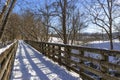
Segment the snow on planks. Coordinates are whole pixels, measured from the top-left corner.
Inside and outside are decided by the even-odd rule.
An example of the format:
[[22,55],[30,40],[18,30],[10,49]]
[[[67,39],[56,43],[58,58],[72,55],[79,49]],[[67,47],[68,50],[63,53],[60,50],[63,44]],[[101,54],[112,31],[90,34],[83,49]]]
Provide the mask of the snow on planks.
[[62,68],[56,64],[54,64],[49,60],[41,54],[35,50],[33,48],[22,41],[19,41],[19,45],[17,50],[16,57],[15,59],[13,68],[11,76],[11,80],[80,80],[79,76],[73,75],[75,74],[69,74],[71,73],[67,71],[63,68]]

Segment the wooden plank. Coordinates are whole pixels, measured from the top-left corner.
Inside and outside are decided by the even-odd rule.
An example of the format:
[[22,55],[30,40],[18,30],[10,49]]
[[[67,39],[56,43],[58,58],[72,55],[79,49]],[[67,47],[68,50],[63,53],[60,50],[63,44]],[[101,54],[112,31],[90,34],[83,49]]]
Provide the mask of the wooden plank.
[[10,52],[12,55],[9,61],[8,66],[4,74],[3,80],[9,80],[10,78],[12,68],[14,61],[17,48],[18,44],[17,42],[15,45],[14,43],[14,47],[13,47],[11,52]]
[[80,56],[77,54],[70,54],[73,56],[78,58],[78,57],[82,60],[91,62],[95,64],[99,64],[107,68],[109,68],[115,70],[120,71],[120,65],[108,62],[109,61],[105,61],[97,59],[96,59],[89,57],[81,56],[80,54]]
[[0,80],[2,80],[3,77],[8,65],[10,59],[12,55],[13,54],[9,54],[9,55],[5,61],[0,72]]
[[[0,72],[0,80],[9,80],[10,72],[11,72],[10,69],[11,71],[11,67],[12,61],[11,61],[13,57],[13,56],[15,53],[15,51],[13,55],[13,51],[16,50],[12,48],[15,48],[15,44],[17,43],[15,43],[11,46],[9,46],[11,47],[7,49],[3,54],[6,54],[3,56],[5,56],[3,61],[2,62]],[[17,49],[17,48],[16,47],[16,49]],[[1,56],[1,55],[0,54],[0,56]]]
[[93,78],[89,75],[83,72],[81,72],[81,76],[83,80],[97,80]]
[[62,62],[61,63],[62,65],[66,67],[69,67],[69,69],[79,74],[79,71],[76,69],[67,65],[66,63]]
[[101,71],[94,69],[83,64],[78,65],[81,67],[79,68],[81,68],[88,71],[93,73],[97,75],[102,77],[103,78],[107,80],[119,80],[117,77],[111,76],[109,74],[101,72]]
[[[0,55],[0,64],[8,54],[9,50],[10,52],[10,47],[9,49],[7,49],[1,54]],[[12,47],[12,46],[11,45],[11,47]]]
[[112,63],[106,62],[101,61],[101,65],[102,65],[107,68],[110,69],[108,68],[119,71],[120,73],[120,65]]
[[5,72],[3,77],[2,80],[9,80],[10,73],[11,71],[10,72],[11,68],[11,64],[13,64],[11,62],[14,55],[13,52],[14,49],[12,49],[11,53],[10,51],[11,54],[8,65]]
[[[104,53],[104,55],[111,56],[120,56],[120,51],[111,50],[101,49],[95,48],[83,47],[70,45],[59,44],[55,43],[46,43],[47,44],[58,46],[65,47],[65,46],[70,47],[73,49],[81,50],[95,53],[100,54]],[[46,42],[38,42],[40,43],[44,43]]]

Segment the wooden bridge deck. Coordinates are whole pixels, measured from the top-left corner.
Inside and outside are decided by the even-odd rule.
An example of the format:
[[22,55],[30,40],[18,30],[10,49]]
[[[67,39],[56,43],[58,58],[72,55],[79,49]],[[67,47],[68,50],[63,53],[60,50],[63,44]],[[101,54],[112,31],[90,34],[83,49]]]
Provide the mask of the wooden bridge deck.
[[62,68],[58,65],[53,63],[47,58],[45,57],[37,51],[30,46],[25,43],[22,41],[21,40],[18,44],[17,54],[16,52],[16,54],[14,63],[11,76],[11,80],[80,80],[79,76],[74,75],[76,76],[74,76],[69,73],[71,72],[69,72],[63,68]]
[[[62,44],[48,43],[43,42],[29,41],[28,40],[24,42],[22,41],[17,41],[9,48],[3,52],[2,53],[0,56],[0,80],[80,80],[81,78],[85,80],[120,80],[120,64],[111,62],[109,61],[109,57],[111,56],[115,58],[120,58],[120,51],[109,50],[93,48],[84,47],[67,45]],[[89,56],[90,54],[99,55],[98,58]],[[77,72],[73,74],[73,73],[72,71]],[[17,49],[17,53],[16,51]]]

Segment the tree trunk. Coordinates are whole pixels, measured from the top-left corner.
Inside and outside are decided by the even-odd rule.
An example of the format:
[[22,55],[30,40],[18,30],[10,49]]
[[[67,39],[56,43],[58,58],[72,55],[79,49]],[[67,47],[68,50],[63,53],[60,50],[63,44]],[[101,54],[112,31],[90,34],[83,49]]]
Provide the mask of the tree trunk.
[[109,39],[110,41],[110,49],[112,50],[113,49],[113,45],[112,34],[112,29],[110,29]]
[[9,15],[13,8],[16,1],[17,0],[13,0],[10,6],[10,8],[9,8],[7,13],[2,23],[2,26],[0,30],[0,38],[1,38],[5,28]]
[[113,42],[110,38],[110,48],[112,51],[113,47]]
[[112,21],[113,23],[112,18],[112,8],[113,4],[112,0],[109,1],[109,0],[108,1],[108,5],[109,15],[110,15],[109,19],[110,29],[109,27],[110,33],[110,47],[111,51],[113,48],[113,44],[112,37],[113,39],[112,32]]
[[63,16],[63,21],[62,19],[63,23],[62,21],[63,33],[63,43],[66,44],[67,44],[67,40],[66,27],[66,10],[67,4],[67,0],[64,0],[64,4],[62,16]]

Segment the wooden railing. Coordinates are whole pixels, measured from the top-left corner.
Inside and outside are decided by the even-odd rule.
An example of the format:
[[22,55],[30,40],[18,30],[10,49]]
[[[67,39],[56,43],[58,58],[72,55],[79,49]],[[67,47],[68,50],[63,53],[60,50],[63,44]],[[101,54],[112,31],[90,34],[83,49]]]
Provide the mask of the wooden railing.
[[13,44],[7,49],[2,53],[0,55],[0,80],[9,80],[11,75],[11,71],[13,64],[16,51],[17,47],[17,42],[16,42]]
[[[29,44],[46,56],[48,57],[54,61],[59,63],[59,65],[64,65],[68,70],[72,70],[78,73],[82,79],[87,80],[120,80],[120,65],[116,63],[109,62],[109,56],[117,57],[120,58],[120,51],[107,50],[103,49],[91,48],[77,46],[73,46],[61,44],[49,43],[42,42],[28,41],[24,41]],[[92,54],[99,54],[99,58],[95,58],[87,55],[86,57],[86,54],[89,54],[87,53]],[[117,75],[111,75],[110,70],[110,69],[113,70],[119,74]]]

